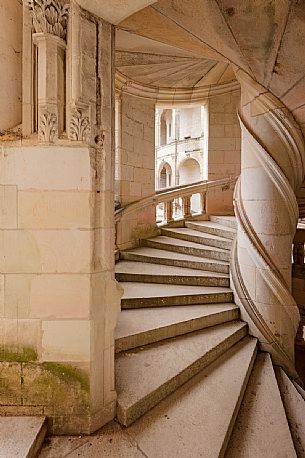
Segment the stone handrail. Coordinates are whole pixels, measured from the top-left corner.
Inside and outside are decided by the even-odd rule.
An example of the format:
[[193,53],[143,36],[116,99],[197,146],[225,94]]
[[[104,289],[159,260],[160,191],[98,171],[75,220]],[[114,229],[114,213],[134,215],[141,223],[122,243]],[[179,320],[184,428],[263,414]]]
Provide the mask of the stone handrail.
[[204,138],[204,136],[202,135],[198,137],[192,137],[180,139],[174,139],[170,142],[162,145],[159,145],[155,148],[159,151],[166,148],[167,147],[174,146],[175,144],[180,145],[186,143],[192,144],[191,143],[197,144],[201,142]]
[[115,216],[116,223],[120,221],[125,216],[135,212],[138,212],[146,207],[153,205],[156,207],[160,204],[164,204],[164,222],[169,223],[174,221],[174,211],[173,206],[175,200],[180,198],[182,201],[182,218],[187,218],[191,216],[191,197],[196,194],[200,194],[201,208],[199,214],[202,214],[206,213],[207,207],[208,195],[210,191],[216,192],[218,191],[222,192],[234,187],[238,177],[230,177],[213,181],[202,181],[187,185],[182,185],[156,191],[156,193],[139,201],[130,204],[123,208],[116,211]]

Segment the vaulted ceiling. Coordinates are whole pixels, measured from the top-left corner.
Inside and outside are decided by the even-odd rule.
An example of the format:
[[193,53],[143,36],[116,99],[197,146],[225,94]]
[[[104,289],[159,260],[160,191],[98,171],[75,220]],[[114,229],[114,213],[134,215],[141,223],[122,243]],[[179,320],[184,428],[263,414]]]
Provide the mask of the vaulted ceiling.
[[146,38],[137,34],[131,33],[121,29],[117,29],[116,40],[116,68],[127,78],[147,86],[167,88],[194,88],[214,84],[222,84],[235,80],[235,76],[232,68],[228,62],[220,62],[216,60],[203,57],[198,53],[187,51],[172,45],[167,45],[155,40]]
[[241,68],[281,99],[293,113],[305,132],[305,0],[160,0],[156,2],[148,0],[82,0],[76,0],[85,8],[118,26],[117,63],[119,70],[127,76],[149,85],[161,86],[188,87],[220,82],[234,77],[230,68],[225,63]]
[[[122,20],[118,24],[118,68],[131,77],[140,78],[143,83],[155,85],[172,85],[176,87],[206,84],[204,78],[208,78],[207,83],[216,75],[214,82],[232,78],[232,71],[225,63],[241,68],[281,99],[293,113],[305,132],[305,0],[201,0],[160,0]],[[127,38],[124,46],[124,37],[134,36],[129,45]],[[169,61],[160,55],[171,56],[173,60]],[[125,0],[125,7],[134,3]],[[148,69],[149,64],[152,70],[151,75]],[[139,49],[135,44],[138,39]],[[143,73],[139,71],[142,64]]]

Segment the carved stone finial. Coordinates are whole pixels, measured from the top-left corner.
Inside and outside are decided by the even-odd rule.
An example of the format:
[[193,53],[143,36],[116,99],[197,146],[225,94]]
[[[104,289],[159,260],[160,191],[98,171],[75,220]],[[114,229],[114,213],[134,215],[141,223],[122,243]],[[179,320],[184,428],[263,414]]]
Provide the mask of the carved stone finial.
[[51,113],[47,111],[43,112],[45,113],[41,113],[40,117],[39,128],[39,139],[41,142],[52,143],[58,135],[58,130],[57,117],[55,113]]
[[66,39],[69,4],[63,4],[58,0],[27,0],[27,3],[32,14],[33,19],[33,23],[36,33],[42,32],[43,33],[47,33],[55,35],[64,40]]
[[70,125],[70,139],[76,141],[82,141],[84,142],[89,141],[90,135],[90,123],[89,116],[85,115],[81,109],[79,109],[75,108],[72,113]]

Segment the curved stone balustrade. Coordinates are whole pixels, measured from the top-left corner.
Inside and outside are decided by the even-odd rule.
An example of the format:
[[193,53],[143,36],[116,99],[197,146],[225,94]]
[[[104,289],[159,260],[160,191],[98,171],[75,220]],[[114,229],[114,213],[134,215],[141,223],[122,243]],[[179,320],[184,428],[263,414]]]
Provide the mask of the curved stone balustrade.
[[303,180],[304,174],[304,145],[301,131],[286,107],[273,95],[243,72],[237,70],[237,76],[241,84],[242,92],[241,107],[239,115],[242,133],[242,171],[235,190],[234,203],[238,226],[238,234],[232,264],[232,275],[235,291],[245,319],[249,322],[250,333],[258,337],[263,348],[272,354],[275,362],[283,366],[290,374],[294,376],[294,339],[298,328],[299,318],[298,308],[291,294],[291,249],[298,219],[298,204],[295,196]]
[[138,212],[149,206],[163,204],[165,205],[165,213],[167,216],[164,221],[169,222],[173,220],[171,208],[171,203],[176,199],[181,198],[184,203],[183,217],[190,216],[190,209],[189,209],[191,197],[196,194],[200,194],[201,198],[201,213],[205,213],[208,205],[209,205],[208,198],[209,192],[218,193],[218,194],[228,190],[232,190],[238,177],[230,177],[228,178],[212,181],[203,181],[191,184],[192,185],[182,185],[158,191],[153,195],[128,205],[124,208],[120,209],[116,212],[115,221],[118,222],[125,216]]
[[[157,191],[155,194],[128,205],[124,208],[117,210],[115,217],[116,227],[116,246],[122,250],[122,247],[127,248],[137,245],[139,238],[145,238],[157,233],[157,223],[151,224],[151,218],[147,219],[150,223],[146,225],[146,215],[156,214],[156,207],[161,204],[163,208],[163,219],[162,223],[170,223],[177,217],[174,213],[174,203],[178,201],[182,204],[180,219],[188,218],[192,216],[198,216],[221,212],[227,214],[232,214],[233,210],[232,201],[234,188],[237,177],[230,177],[228,178],[212,181],[204,181],[188,185],[178,186],[164,190]],[[191,211],[191,201],[192,195],[200,194],[201,204],[201,209],[199,213],[193,214]]]

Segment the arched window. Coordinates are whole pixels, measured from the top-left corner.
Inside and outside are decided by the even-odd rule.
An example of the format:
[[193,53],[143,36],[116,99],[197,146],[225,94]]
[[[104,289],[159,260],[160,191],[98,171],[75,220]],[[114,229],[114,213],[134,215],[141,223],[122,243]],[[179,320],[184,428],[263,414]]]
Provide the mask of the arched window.
[[161,169],[159,176],[159,188],[163,188],[170,187],[171,185],[171,181],[172,171],[170,165],[167,163],[165,163]]

